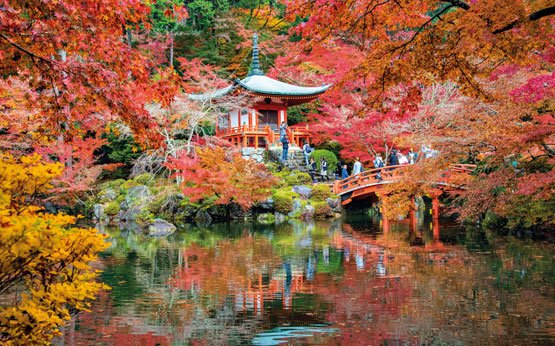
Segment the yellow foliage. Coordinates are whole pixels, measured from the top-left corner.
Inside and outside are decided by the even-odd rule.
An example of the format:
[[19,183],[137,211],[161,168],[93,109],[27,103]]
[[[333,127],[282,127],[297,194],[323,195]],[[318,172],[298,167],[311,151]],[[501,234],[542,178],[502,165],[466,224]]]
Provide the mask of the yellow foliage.
[[55,215],[42,213],[40,208],[31,204],[37,196],[47,193],[52,179],[61,174],[63,167],[59,164],[44,164],[40,162],[41,157],[37,155],[22,157],[19,161],[6,154],[0,154],[0,259],[0,294],[13,304],[0,306],[0,342],[7,345],[32,344],[48,344],[54,335],[59,334],[59,327],[70,318],[70,311],[86,310],[89,302],[104,285],[95,281],[97,274],[89,265],[107,245],[103,236],[93,229],[71,228],[77,218],[62,213]]

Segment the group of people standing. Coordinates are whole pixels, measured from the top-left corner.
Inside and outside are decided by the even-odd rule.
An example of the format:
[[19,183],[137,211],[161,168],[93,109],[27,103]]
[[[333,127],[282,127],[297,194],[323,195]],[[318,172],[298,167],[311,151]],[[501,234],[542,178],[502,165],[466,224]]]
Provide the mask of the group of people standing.
[[[386,166],[393,166],[410,164],[414,164],[418,158],[419,154],[411,148],[405,156],[400,150],[393,149],[390,153],[387,164],[379,153],[376,155],[373,161],[374,168],[381,168]],[[305,141],[302,150],[306,165],[314,181],[317,169],[317,165],[314,158],[310,157],[313,150],[313,148]],[[287,134],[287,124],[283,121],[280,126],[280,140],[282,143],[282,161],[286,161],[288,157],[289,142]],[[345,179],[349,176],[347,164],[342,161],[337,166],[336,178]],[[323,157],[320,162],[320,176],[329,181],[328,172],[328,163]],[[428,158],[436,156],[439,153],[425,145],[422,145],[421,152],[424,157]],[[360,174],[363,170],[363,165],[357,156],[350,175]],[[380,173],[378,173],[376,178],[380,179]]]
[[[393,166],[409,164],[413,164],[417,161],[418,153],[411,148],[406,155],[401,152],[397,150],[392,150],[388,158],[388,162],[386,163],[380,154],[376,155],[373,161],[374,168],[381,168],[386,166]],[[349,175],[348,171],[347,164],[341,161],[338,167],[337,176],[342,179],[346,179]],[[355,175],[361,173],[363,170],[363,166],[361,162],[359,157],[356,157],[352,170],[350,175]],[[380,177],[378,172],[377,178]]]
[[[317,165],[314,158],[310,158],[310,154],[311,154],[313,150],[311,146],[306,141],[303,146],[302,150],[306,165],[311,176],[314,181],[316,177]],[[280,126],[280,141],[282,144],[282,157],[281,159],[284,163],[288,158],[289,140],[287,134],[287,124],[283,121]],[[323,157],[320,161],[320,176],[328,181],[329,181],[328,172],[328,163]]]

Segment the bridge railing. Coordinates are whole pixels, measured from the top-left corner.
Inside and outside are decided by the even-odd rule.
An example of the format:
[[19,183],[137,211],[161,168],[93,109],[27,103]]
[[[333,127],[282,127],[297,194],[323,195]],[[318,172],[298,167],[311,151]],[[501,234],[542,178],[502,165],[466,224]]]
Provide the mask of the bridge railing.
[[[335,194],[340,195],[357,189],[375,184],[386,184],[397,180],[407,171],[400,168],[409,168],[413,165],[395,165],[371,169],[349,177],[345,179],[335,182],[334,189]],[[452,174],[470,174],[476,167],[476,165],[466,164],[452,164],[442,175],[442,180],[448,180]]]

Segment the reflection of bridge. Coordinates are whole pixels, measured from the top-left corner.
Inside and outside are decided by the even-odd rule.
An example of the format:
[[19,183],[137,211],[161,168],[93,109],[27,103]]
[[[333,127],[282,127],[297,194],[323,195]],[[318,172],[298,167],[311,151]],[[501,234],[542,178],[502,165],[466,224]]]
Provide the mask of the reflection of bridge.
[[[377,192],[383,189],[388,184],[394,183],[398,181],[405,175],[409,173],[411,165],[396,165],[373,169],[354,175],[342,180],[334,182],[334,193],[341,197],[342,205],[346,206],[355,200],[369,199],[377,196]],[[475,169],[476,165],[462,164],[453,164],[443,173],[435,184],[438,192],[433,197],[433,203],[432,208],[434,217],[439,217],[439,202],[438,198],[444,188],[455,189],[462,189],[463,187],[452,183],[458,180],[462,176],[470,174]]]

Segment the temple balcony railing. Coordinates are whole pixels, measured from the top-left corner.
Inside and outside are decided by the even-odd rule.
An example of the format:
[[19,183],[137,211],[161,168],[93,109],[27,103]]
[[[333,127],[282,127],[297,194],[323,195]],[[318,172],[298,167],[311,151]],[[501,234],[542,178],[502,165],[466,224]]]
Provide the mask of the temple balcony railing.
[[[279,141],[279,131],[274,130],[269,126],[259,127],[246,125],[224,128],[225,129],[216,128],[216,136],[227,140],[233,144],[238,146],[259,148],[264,147],[268,148],[273,144]],[[302,146],[305,141],[310,141],[311,135],[307,124],[297,124],[287,128],[287,135],[291,145]]]

